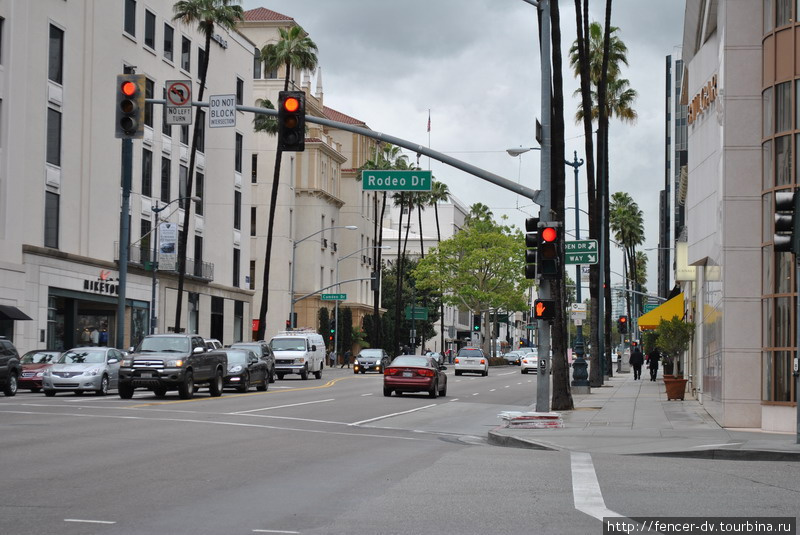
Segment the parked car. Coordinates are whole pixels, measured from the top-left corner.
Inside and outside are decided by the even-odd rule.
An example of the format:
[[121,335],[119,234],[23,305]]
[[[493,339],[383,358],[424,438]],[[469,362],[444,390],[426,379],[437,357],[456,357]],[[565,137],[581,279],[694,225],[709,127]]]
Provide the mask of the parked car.
[[42,377],[46,369],[52,366],[59,357],[62,352],[53,350],[40,349],[29,351],[24,354],[20,360],[22,371],[18,381],[18,388],[28,389],[35,393],[40,391],[42,387]]
[[313,373],[316,379],[321,379],[326,355],[324,342],[322,337],[319,333],[309,330],[298,330],[294,331],[280,331],[270,340],[269,344],[275,355],[276,374],[279,380],[283,380],[284,376],[290,374],[298,374],[302,380],[307,380],[310,373]]
[[207,350],[211,351],[213,350],[220,349],[224,346],[223,345],[218,339],[204,339],[204,340]]
[[4,337],[0,337],[0,386],[5,396],[14,396],[18,388],[18,380],[21,374],[21,367],[19,355],[15,347],[11,341]]
[[502,356],[506,361],[508,365],[520,365],[522,356],[516,352],[509,352],[502,355]]
[[532,351],[527,353],[522,357],[521,364],[521,374],[527,374],[530,372],[537,374],[538,372],[538,352]]
[[275,369],[275,356],[267,341],[259,341],[257,342],[241,342],[232,344],[230,347],[240,349],[246,349],[255,353],[257,357],[265,362],[268,368],[268,379],[270,383],[274,383],[276,378]]
[[226,353],[227,357],[228,367],[227,374],[224,385],[226,387],[235,387],[240,393],[244,393],[248,392],[251,385],[255,384],[258,391],[267,391],[269,382],[269,368],[266,362],[258,357],[254,352],[248,349],[240,348],[224,348],[219,351]]
[[109,390],[118,386],[120,362],[124,355],[118,349],[106,347],[78,347],[64,352],[52,366],[45,370],[42,379],[42,387],[46,396],[51,397],[60,391],[73,391],[76,395],[80,395],[87,391],[92,391],[101,396],[107,395]]
[[454,362],[455,375],[458,376],[465,372],[470,373],[478,373],[484,376],[488,376],[488,359],[480,348],[467,348],[460,349]]
[[383,390],[384,396],[390,396],[394,392],[399,395],[405,392],[427,392],[430,397],[445,396],[447,391],[447,377],[444,372],[446,367],[437,363],[432,357],[412,355],[402,355],[395,358],[384,371],[384,385]]
[[369,349],[362,349],[358,356],[356,356],[354,363],[354,373],[365,373],[368,371],[375,371],[382,374],[390,360],[389,356],[384,349],[371,348]]
[[428,352],[427,355],[431,357],[440,365],[444,364],[444,357],[442,353],[436,352]]

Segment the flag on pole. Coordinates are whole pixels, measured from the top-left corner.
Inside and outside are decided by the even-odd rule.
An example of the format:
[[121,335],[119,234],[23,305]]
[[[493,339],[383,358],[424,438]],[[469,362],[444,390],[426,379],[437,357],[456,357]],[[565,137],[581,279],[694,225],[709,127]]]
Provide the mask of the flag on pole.
[[431,130],[431,123],[430,112],[430,108],[429,110],[429,114],[427,126],[427,132],[430,132]]

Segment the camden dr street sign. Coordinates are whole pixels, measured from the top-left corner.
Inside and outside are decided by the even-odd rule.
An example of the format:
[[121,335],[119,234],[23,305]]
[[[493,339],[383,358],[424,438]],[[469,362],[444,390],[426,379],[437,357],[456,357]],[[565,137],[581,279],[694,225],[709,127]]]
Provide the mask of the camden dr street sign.
[[432,172],[419,170],[409,171],[385,170],[364,170],[362,173],[362,188],[366,191],[431,191],[432,177]]
[[565,253],[565,265],[598,264],[598,251],[597,240],[577,240],[575,241],[565,241],[564,245]]

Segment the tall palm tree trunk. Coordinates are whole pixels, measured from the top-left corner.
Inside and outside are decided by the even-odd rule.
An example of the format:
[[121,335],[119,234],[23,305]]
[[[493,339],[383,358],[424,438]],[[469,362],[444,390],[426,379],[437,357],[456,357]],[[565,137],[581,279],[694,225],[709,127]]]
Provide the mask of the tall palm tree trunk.
[[394,342],[399,350],[402,346],[400,339],[401,306],[402,284],[402,270],[403,256],[401,244],[402,240],[402,227],[404,199],[404,193],[400,191],[400,216],[398,226],[398,250],[396,272],[395,315],[394,330]]
[[376,331],[376,339],[378,343],[378,347],[383,347],[383,339],[382,319],[379,312],[380,298],[380,293],[382,285],[381,281],[382,263],[383,227],[382,223],[385,213],[387,196],[387,192],[383,191],[381,214],[378,224],[378,247],[376,250],[376,261],[375,265],[377,282],[376,288],[374,294],[373,311],[375,319]]
[[422,230],[422,220],[421,216],[422,212],[422,203],[418,202],[417,206],[418,214],[419,235],[420,247],[420,252],[421,258],[424,258],[424,246]]
[[610,212],[609,208],[610,204],[610,194],[609,153],[609,131],[608,116],[606,116],[606,123],[603,162],[604,168],[604,222],[605,227],[604,232],[605,253],[604,258],[604,267],[605,273],[604,277],[605,321],[605,334],[606,340],[604,345],[605,351],[606,366],[605,367],[606,373],[609,377],[613,377],[613,368],[611,359],[612,345],[611,339],[612,323],[612,306],[610,277],[611,273],[610,266],[610,236],[609,223]]
[[[440,335],[441,351],[444,355],[445,347],[445,336],[444,332],[445,328],[444,300],[442,299],[440,302],[440,326],[441,324]],[[437,244],[441,244],[441,235],[439,218],[438,213],[438,201],[434,203],[434,208],[437,232]]]

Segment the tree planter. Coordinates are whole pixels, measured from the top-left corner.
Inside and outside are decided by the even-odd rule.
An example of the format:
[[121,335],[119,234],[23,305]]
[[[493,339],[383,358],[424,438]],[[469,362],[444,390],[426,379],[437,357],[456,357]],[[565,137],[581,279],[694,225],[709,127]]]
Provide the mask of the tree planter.
[[665,377],[663,380],[666,388],[667,400],[684,400],[687,379],[679,378],[669,378]]

